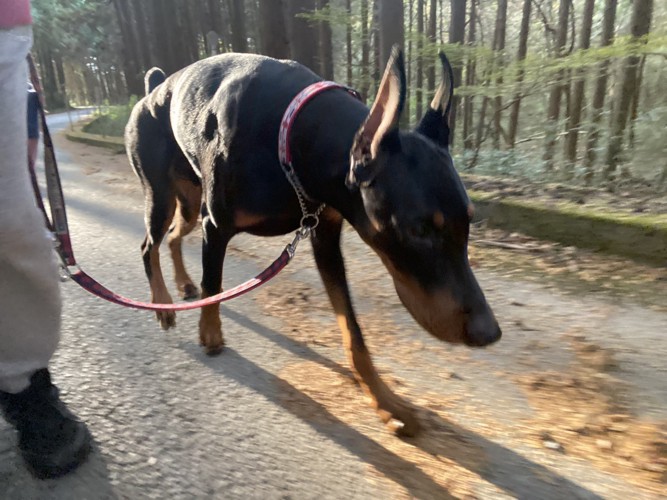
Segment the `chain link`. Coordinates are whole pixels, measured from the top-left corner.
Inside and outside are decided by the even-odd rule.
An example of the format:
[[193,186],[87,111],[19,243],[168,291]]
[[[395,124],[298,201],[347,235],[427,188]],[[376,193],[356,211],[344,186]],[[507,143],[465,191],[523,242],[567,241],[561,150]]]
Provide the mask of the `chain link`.
[[325,208],[325,204],[321,203],[314,212],[310,212],[306,202],[318,203],[307,195],[302,185],[291,164],[285,165],[283,163],[282,168],[288,180],[292,186],[296,194],[302,213],[302,217],[300,221],[300,230],[303,238],[307,238],[312,233],[319,224],[319,216]]

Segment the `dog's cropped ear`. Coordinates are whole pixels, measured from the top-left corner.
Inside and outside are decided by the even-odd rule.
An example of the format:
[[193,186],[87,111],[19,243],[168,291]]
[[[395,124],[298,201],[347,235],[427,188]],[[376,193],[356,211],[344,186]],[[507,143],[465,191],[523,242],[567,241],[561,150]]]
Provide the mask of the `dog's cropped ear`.
[[406,93],[406,81],[404,63],[402,52],[396,44],[393,48],[375,100],[371,108],[369,115],[357,133],[355,137],[351,151],[351,167],[348,183],[359,185],[368,182],[367,178],[375,176],[368,171],[372,162],[377,156],[380,146],[391,150],[400,149],[400,142],[398,134],[398,123],[404,105]]
[[449,148],[450,126],[449,124],[453,93],[453,73],[452,68],[445,54],[441,51],[439,55],[441,62],[443,73],[443,78],[428,109],[417,128],[416,131],[434,141],[442,147]]

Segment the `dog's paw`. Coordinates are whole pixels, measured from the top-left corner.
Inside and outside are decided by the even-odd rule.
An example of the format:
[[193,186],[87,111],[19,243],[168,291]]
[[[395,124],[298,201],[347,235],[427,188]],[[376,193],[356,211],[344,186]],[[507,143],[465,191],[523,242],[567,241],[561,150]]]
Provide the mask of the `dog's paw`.
[[207,356],[216,356],[218,355],[223,351],[224,347],[224,339],[219,345],[209,346],[204,346],[204,350]]
[[188,301],[191,300],[197,300],[199,297],[199,291],[197,287],[193,284],[186,284],[180,291],[184,300]]
[[419,421],[410,405],[397,396],[392,394],[392,397],[381,402],[378,401],[377,412],[389,431],[398,436],[407,437],[415,436],[419,432],[420,428]]
[[200,343],[204,348],[206,355],[213,356],[221,353],[224,347],[224,341],[221,330],[214,325],[202,328],[200,325]]
[[157,311],[156,314],[157,319],[161,326],[163,330],[167,330],[172,327],[176,326],[176,313],[172,311]]

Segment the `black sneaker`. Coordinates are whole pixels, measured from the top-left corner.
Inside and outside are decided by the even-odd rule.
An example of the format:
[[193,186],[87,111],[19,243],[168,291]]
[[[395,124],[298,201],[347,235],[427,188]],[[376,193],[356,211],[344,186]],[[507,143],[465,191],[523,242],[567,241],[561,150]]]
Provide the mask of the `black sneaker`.
[[85,460],[91,448],[91,436],[85,424],[76,418],[60,399],[57,387],[52,384],[48,369],[43,369],[36,372],[31,378],[31,385],[19,394],[0,393],[0,408],[7,421],[15,427],[19,434],[19,447],[25,461],[35,476],[41,479],[56,478],[73,471]]

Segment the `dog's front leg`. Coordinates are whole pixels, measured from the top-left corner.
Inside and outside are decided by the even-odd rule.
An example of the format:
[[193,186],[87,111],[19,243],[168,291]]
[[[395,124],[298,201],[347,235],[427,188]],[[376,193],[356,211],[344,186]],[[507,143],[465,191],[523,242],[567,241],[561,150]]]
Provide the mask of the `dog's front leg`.
[[[204,240],[202,256],[203,272],[201,285],[202,293],[202,299],[220,293],[222,285],[223,263],[227,245],[234,233],[226,225],[216,226],[209,215],[205,215],[202,224]],[[219,304],[202,307],[199,325],[200,344],[204,347],[207,354],[212,355],[220,353],[224,345],[219,309]]]
[[343,335],[344,345],[356,379],[371,400],[380,417],[391,431],[399,435],[413,436],[419,429],[419,424],[410,406],[387,386],[378,375],[366,346],[354,312],[345,273],[344,263],[340,247],[340,237],[342,225],[342,219],[339,214],[328,210],[323,215],[312,242],[316,263],[337,317],[338,323]]

